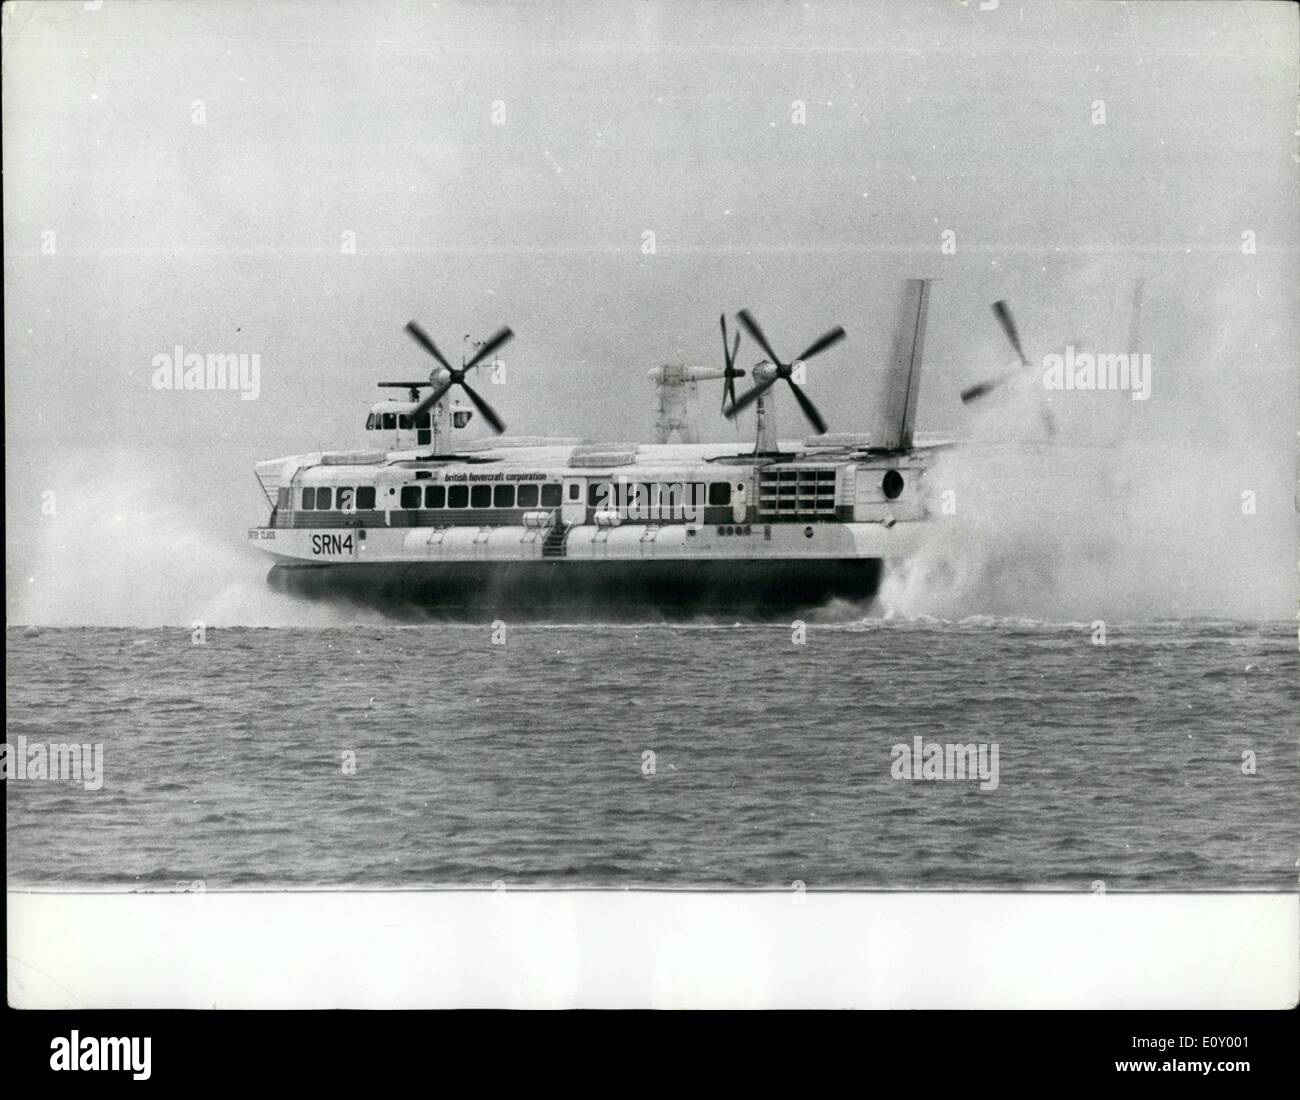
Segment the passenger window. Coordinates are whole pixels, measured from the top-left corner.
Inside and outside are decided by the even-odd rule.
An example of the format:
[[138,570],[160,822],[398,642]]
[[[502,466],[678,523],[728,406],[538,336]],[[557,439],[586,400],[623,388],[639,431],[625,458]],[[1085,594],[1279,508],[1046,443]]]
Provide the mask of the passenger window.
[[515,505],[515,485],[499,485],[494,487],[493,494],[493,506],[499,508],[513,508]]
[[588,489],[588,505],[592,507],[613,508],[616,504],[613,493],[613,484],[609,482],[590,483]]
[[401,507],[405,509],[418,509],[421,503],[422,495],[421,486],[405,486],[401,488],[400,501]]
[[310,487],[302,489],[302,504],[301,506],[303,510],[311,510],[315,509],[315,504],[316,492],[314,487]]
[[472,508],[485,508],[491,506],[492,498],[492,488],[487,485],[476,485],[471,487],[470,492],[470,503]]
[[539,495],[539,487],[535,484],[523,484],[518,487],[517,494],[517,503],[520,508],[531,508],[537,506]]
[[382,417],[382,425],[384,430],[392,430],[396,428],[396,414],[392,413],[385,413]]
[[424,492],[426,508],[442,508],[445,506],[446,494],[446,487],[442,485],[427,486]]
[[369,510],[375,508],[376,496],[376,490],[374,486],[362,486],[357,489],[356,498],[356,506],[358,510]]
[[453,485],[448,488],[448,508],[465,508],[468,504],[469,491],[467,485]]
[[708,504],[714,506],[725,506],[731,503],[731,485],[729,481],[719,483],[710,483],[708,491]]
[[458,410],[452,413],[452,420],[453,426],[457,429],[463,429],[469,422],[473,414],[468,410]]
[[406,414],[399,414],[398,419],[398,426],[400,429],[407,430],[411,429],[412,425],[411,417]]
[[332,506],[332,489],[327,487],[318,487],[316,506],[318,510],[325,509],[330,509]]
[[545,508],[561,506],[561,486],[557,483],[548,483],[541,486],[541,505]]
[[341,487],[337,490],[336,497],[336,503],[338,508],[344,511],[350,511],[355,510],[353,505],[354,495],[354,489],[350,487]]

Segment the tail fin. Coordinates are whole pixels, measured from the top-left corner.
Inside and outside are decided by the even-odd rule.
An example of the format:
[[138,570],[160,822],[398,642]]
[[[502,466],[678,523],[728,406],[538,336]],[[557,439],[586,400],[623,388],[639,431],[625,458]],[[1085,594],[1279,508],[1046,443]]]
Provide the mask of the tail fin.
[[885,379],[885,402],[880,431],[871,445],[885,449],[906,449],[911,447],[921,372],[930,283],[930,279],[911,279],[906,281],[902,305],[896,321],[891,352]]

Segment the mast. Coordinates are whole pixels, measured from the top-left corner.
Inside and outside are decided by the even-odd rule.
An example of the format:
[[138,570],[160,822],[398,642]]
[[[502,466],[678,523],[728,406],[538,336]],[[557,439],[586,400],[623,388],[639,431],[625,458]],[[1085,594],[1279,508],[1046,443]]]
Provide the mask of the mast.
[[770,394],[763,394],[756,399],[756,435],[755,454],[774,453],[778,451],[775,410],[775,402],[770,401]]

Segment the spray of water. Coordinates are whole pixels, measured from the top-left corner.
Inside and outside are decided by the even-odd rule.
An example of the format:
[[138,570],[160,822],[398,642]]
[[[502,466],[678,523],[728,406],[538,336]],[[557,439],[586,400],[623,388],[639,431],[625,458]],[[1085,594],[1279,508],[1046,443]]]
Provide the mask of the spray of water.
[[[121,448],[110,453],[67,454],[43,471],[43,480],[53,487],[43,495],[41,521],[23,542],[11,537],[9,622],[50,626],[232,626],[319,627],[383,620],[381,616],[357,608],[304,602],[273,592],[264,582],[271,560],[245,544],[243,527],[265,520],[266,508],[252,495],[236,496],[226,469],[172,468],[141,452]],[[235,484],[247,490],[252,478],[242,477]]]
[[[921,550],[908,561],[890,563],[879,604],[885,616],[960,618],[979,615],[1022,616],[1056,622],[1197,617],[1284,620],[1296,613],[1293,425],[1288,422],[1295,403],[1293,374],[1264,363],[1243,371],[1240,338],[1187,314],[1167,317],[1131,349],[1132,327],[1124,310],[1122,322],[1088,343],[1093,351],[1146,351],[1152,354],[1152,394],[1137,401],[1129,391],[1047,392],[1040,369],[1027,370],[1020,382],[971,407],[964,444],[942,455],[928,477],[936,519]],[[1249,317],[1252,306],[1239,289],[1218,288],[1200,311],[1206,318]],[[1048,400],[1058,434],[1048,437],[1042,412]]]

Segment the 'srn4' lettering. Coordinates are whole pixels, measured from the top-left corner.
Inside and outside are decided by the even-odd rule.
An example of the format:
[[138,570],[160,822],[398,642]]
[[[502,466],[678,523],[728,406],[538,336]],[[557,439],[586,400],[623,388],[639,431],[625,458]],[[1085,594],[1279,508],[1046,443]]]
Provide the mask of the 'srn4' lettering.
[[335,555],[353,552],[353,535],[321,534],[312,535],[312,551],[314,555]]

